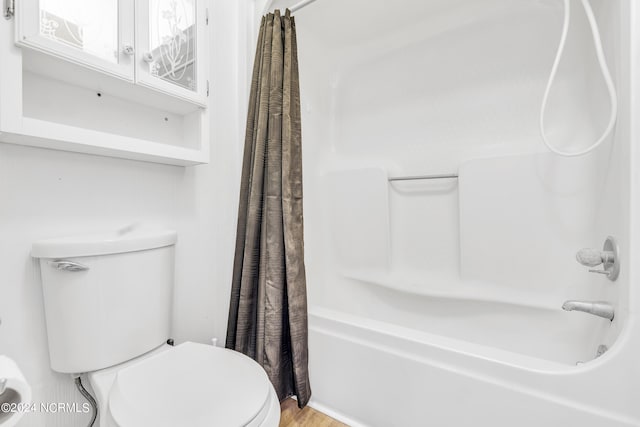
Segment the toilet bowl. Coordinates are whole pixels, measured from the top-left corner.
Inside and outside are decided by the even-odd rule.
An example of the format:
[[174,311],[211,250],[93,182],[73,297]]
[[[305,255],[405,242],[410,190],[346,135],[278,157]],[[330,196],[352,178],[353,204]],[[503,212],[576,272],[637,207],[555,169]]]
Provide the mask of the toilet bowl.
[[280,409],[276,394],[263,369],[250,358],[231,350],[191,342],[187,342],[174,347],[165,345],[134,360],[112,367],[89,373],[88,377],[99,407],[100,427],[137,427],[141,426],[170,427],[180,426],[201,427],[220,426],[224,427],[243,426],[277,427],[280,417]]
[[75,374],[86,373],[96,398],[101,427],[234,427],[245,426],[277,427],[280,416],[279,404],[275,391],[262,367],[248,357],[237,352],[208,345],[186,342],[175,347],[164,344],[170,337],[174,279],[174,254],[177,235],[173,230],[139,230],[86,236],[75,236],[38,241],[33,244],[32,256],[40,260],[51,369],[57,372]]

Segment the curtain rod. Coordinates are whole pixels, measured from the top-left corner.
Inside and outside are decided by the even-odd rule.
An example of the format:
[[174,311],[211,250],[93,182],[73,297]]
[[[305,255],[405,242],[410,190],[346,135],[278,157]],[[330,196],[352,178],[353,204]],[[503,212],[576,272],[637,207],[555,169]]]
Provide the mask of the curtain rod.
[[295,4],[289,8],[292,13],[297,11],[316,1],[317,0],[303,0]]

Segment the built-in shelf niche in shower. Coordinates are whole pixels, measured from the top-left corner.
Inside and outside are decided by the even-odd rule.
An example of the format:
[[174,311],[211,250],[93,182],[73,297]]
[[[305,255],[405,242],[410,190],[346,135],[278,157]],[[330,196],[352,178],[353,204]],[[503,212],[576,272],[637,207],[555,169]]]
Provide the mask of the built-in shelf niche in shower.
[[[0,55],[2,62],[0,69],[0,141],[39,147],[184,166],[209,162],[209,130],[207,64],[207,33],[206,0],[187,2],[193,6],[179,13],[193,14],[193,24],[183,31],[184,37],[175,36],[188,60],[188,79],[172,81],[163,77],[167,71],[153,66],[161,52],[149,38],[152,15],[148,4],[145,10],[133,10],[133,4],[118,2],[117,26],[119,31],[113,55],[117,57],[117,70],[108,60],[94,52],[88,52],[64,40],[47,38],[34,22],[33,15],[40,16],[36,0],[19,2],[14,19],[0,22]],[[135,35],[136,44],[127,45],[122,31]],[[57,22],[59,28],[68,28],[66,20],[64,25]],[[163,3],[159,0],[150,3]]]

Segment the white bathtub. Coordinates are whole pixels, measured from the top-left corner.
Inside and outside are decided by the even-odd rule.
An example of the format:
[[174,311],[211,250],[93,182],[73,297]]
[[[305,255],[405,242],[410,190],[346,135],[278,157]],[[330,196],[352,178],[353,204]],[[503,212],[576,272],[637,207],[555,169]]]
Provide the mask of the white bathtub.
[[640,425],[640,416],[629,414],[628,402],[620,399],[625,375],[609,376],[616,358],[613,351],[595,360],[578,366],[555,362],[385,323],[317,307],[310,314],[310,369],[314,396],[311,405],[353,426],[406,427],[410,426],[459,427],[476,426],[561,427],[627,427]]

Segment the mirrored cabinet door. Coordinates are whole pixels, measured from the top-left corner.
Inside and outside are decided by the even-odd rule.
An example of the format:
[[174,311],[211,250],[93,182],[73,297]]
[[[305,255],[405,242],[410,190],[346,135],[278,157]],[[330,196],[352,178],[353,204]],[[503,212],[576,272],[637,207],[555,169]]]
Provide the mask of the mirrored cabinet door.
[[134,60],[134,6],[131,0],[22,0],[17,3],[19,10],[17,14],[20,20],[18,31],[18,43],[77,63],[133,82],[134,76],[133,66]]
[[206,105],[207,88],[206,71],[206,27],[208,23],[207,11],[203,0],[147,0],[137,2],[137,14],[136,37],[138,48],[136,67],[136,82],[201,105]]

